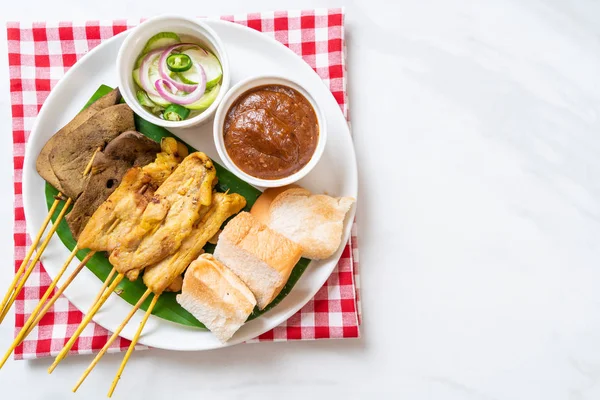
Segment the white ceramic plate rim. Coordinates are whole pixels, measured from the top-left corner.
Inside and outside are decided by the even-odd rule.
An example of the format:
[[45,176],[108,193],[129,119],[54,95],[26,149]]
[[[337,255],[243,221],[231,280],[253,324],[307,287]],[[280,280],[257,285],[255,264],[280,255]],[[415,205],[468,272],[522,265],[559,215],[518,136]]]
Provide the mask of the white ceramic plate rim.
[[[311,263],[290,294],[278,305],[260,317],[247,323],[225,344],[220,343],[208,332],[177,324],[152,316],[138,343],[154,347],[175,350],[204,350],[234,345],[251,339],[279,325],[295,313],[311,299],[322,286],[335,268],[345,247],[341,246],[330,259]],[[60,98],[70,91],[69,82],[78,69],[86,65],[85,60],[125,39],[128,30],[100,44],[70,69],[48,96],[34,124],[26,149],[23,172],[23,197],[28,233],[36,232],[47,212],[45,197],[39,197],[43,190],[43,182],[35,170],[35,162],[40,144],[35,141],[46,119],[52,121],[51,113],[61,109]],[[240,25],[220,20],[206,20],[216,30],[236,30],[235,34],[248,40],[266,41],[297,58],[299,64],[294,67],[305,70],[303,80],[311,82],[313,96],[324,106],[331,139],[332,125],[337,132],[335,136],[336,144],[344,148],[343,158],[347,164],[344,169],[346,189],[343,195],[357,197],[357,173],[355,153],[347,123],[332,94],[315,72],[300,58],[284,45],[261,33]],[[65,296],[80,310],[87,310],[102,283],[89,271],[85,268],[65,292]],[[109,330],[114,330],[132,307],[118,296],[111,296],[100,312],[93,318],[95,322]],[[69,252],[55,234],[42,259],[49,275],[53,279]],[[138,311],[120,335],[131,340],[144,312]],[[348,241],[356,209],[354,205],[346,218],[343,235],[343,244]],[[309,276],[316,276],[322,279],[309,285]],[[78,264],[75,260],[69,268],[69,272]],[[301,183],[311,177],[310,173]],[[317,78],[321,85],[314,83]]]

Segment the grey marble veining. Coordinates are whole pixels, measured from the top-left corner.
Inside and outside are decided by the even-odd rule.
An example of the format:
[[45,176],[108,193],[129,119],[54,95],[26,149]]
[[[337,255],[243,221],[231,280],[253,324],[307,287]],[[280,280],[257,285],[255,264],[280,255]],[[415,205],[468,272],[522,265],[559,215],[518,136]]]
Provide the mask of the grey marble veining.
[[[503,0],[305,1],[273,1],[202,3],[180,0],[177,6],[210,15],[273,9],[346,5],[350,110],[360,172],[359,222],[364,319],[362,340],[248,345],[204,353],[144,352],[133,356],[118,389],[132,399],[159,399],[176,392],[182,399],[205,397],[254,399],[365,398],[431,400],[594,400],[600,398],[600,35],[600,2],[589,0]],[[64,398],[90,359],[84,356],[67,359],[51,377],[44,372],[49,360],[9,363],[0,373],[0,388],[9,387],[13,399]],[[164,1],[150,0],[143,2],[107,0],[100,3],[32,1],[25,11],[22,4],[6,4],[3,19],[92,19],[152,15],[164,10]],[[0,177],[8,185],[11,175],[6,49],[3,30],[0,36],[0,104],[4,141],[0,147]],[[79,392],[79,398],[102,398],[122,356],[106,356]],[[12,231],[1,229],[0,250],[11,255]],[[7,347],[13,331],[10,322],[0,326],[0,349]],[[2,197],[1,221],[10,221],[12,198]],[[6,282],[11,273],[0,268],[0,282]]]

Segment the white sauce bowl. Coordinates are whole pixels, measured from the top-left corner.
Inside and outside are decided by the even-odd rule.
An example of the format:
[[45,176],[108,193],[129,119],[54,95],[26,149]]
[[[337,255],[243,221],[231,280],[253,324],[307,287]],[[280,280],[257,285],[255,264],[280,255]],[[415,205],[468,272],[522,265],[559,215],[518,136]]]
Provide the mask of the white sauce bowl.
[[[322,111],[312,96],[301,86],[295,82],[287,78],[279,76],[260,76],[249,78],[238,83],[232,87],[222,100],[217,109],[213,127],[213,132],[215,144],[218,153],[226,168],[232,172],[241,179],[255,186],[263,188],[274,187],[279,187],[291,184],[301,179],[309,173],[317,164],[323,153],[327,139],[327,133],[325,117]],[[226,116],[233,103],[242,95],[246,92],[254,88],[269,85],[280,85],[290,87],[303,95],[313,108],[315,112],[319,129],[319,135],[317,145],[311,159],[306,165],[296,172],[288,177],[277,179],[261,179],[248,174],[238,167],[231,159],[225,147],[223,129]]]

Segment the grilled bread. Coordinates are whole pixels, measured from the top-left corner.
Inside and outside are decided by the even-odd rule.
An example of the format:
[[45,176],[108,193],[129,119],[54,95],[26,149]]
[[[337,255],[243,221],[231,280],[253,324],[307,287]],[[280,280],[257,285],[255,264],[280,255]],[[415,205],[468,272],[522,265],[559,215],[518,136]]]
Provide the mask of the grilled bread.
[[279,293],[286,283],[295,265],[300,259],[302,251],[300,246],[269,228],[260,222],[249,213],[242,212],[229,222],[221,233],[214,254],[215,258],[223,263],[242,279],[256,297],[259,309],[264,309]]
[[245,322],[256,305],[256,300],[251,291],[238,276],[209,254],[202,254],[187,269],[183,282],[182,293],[176,297],[179,304],[207,327],[222,342],[226,342]]

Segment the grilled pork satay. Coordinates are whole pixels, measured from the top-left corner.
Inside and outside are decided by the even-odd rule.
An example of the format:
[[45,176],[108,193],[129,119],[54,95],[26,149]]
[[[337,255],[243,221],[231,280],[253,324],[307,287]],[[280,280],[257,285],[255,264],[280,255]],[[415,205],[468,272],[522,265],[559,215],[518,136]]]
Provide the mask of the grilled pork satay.
[[[152,196],[152,188],[148,189],[151,180],[148,175],[143,173],[142,168],[134,167],[127,171],[117,189],[94,213],[81,233],[78,242],[78,248],[87,248],[97,251],[111,250],[117,246],[123,231],[128,231],[128,226],[139,217],[148,204],[148,195]],[[143,187],[147,190],[142,191]]]
[[137,225],[125,236],[120,245],[110,255],[109,260],[119,273],[126,274],[131,281],[137,279],[140,271],[146,267],[154,264],[177,251],[183,241],[191,232],[194,224],[198,218],[202,206],[210,206],[212,199],[212,188],[216,173],[215,169],[211,161],[204,153],[196,152],[185,158],[179,166],[156,191],[142,215]]
[[133,229],[137,224],[157,188],[162,184],[186,155],[188,150],[179,146],[175,139],[167,138],[161,142],[162,153],[157,154],[156,161],[143,167],[136,167],[129,170],[123,177],[121,183],[109,197],[94,213],[79,236],[78,243],[78,248],[87,248],[97,251],[111,251],[120,245],[121,239]]
[[237,213],[246,205],[246,201],[244,197],[238,194],[213,193],[213,202],[202,217],[198,219],[192,230],[190,235],[182,242],[181,246],[177,252],[169,256],[153,266],[146,268],[143,277],[144,284],[155,294],[159,294],[168,289],[177,279],[183,272],[191,262],[201,254],[206,243],[215,235],[222,225],[228,218]]

